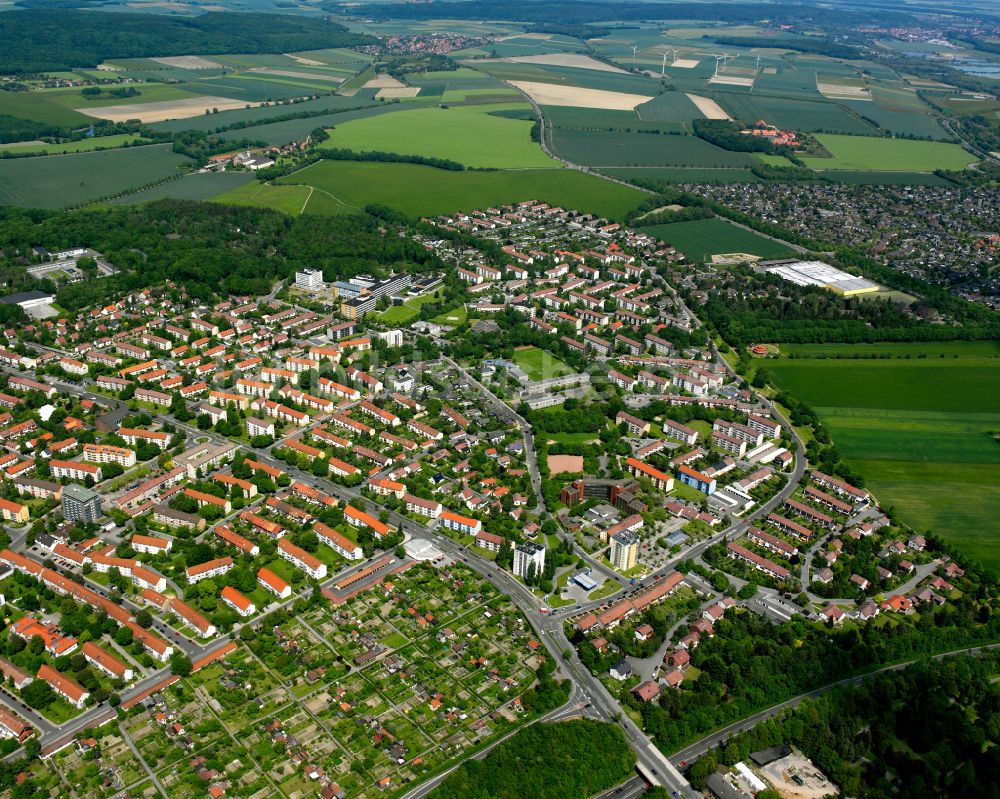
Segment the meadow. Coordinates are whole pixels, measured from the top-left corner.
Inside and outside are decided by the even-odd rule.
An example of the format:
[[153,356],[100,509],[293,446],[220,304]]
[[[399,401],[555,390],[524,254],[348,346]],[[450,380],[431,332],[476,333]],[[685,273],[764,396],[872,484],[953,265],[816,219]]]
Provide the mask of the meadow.
[[[893,358],[884,360],[846,359],[780,359],[767,365],[778,385],[807,402],[820,416],[843,455],[866,479],[866,484],[885,506],[892,506],[903,520],[922,531],[930,530],[952,540],[962,551],[995,569],[1000,568],[1000,552],[996,545],[996,510],[1000,505],[1000,444],[994,436],[1000,431],[1000,360],[995,342],[951,342],[939,344],[872,345],[866,349],[851,347],[864,354],[884,352]],[[793,348],[800,354],[838,354],[841,350],[824,344],[818,349]],[[932,357],[920,358],[921,351]]]
[[804,162],[814,170],[864,170],[930,172],[936,169],[963,169],[977,159],[958,145],[949,143],[829,134],[816,134],[816,138],[825,149],[831,153],[832,158],[803,158]]
[[[620,220],[647,196],[639,190],[606,181],[576,170],[553,169],[509,170],[482,172],[438,170],[432,167],[402,163],[323,161],[281,179],[278,184],[299,184],[316,188],[306,207],[306,213],[352,213],[371,203],[388,205],[410,216],[434,215],[482,208],[531,198]],[[231,199],[228,193],[215,198],[224,203]],[[265,189],[257,198],[265,201],[268,195]]]
[[158,181],[176,174],[179,166],[190,163],[187,157],[172,152],[170,144],[164,144],[85,153],[0,160],[0,205],[18,205],[26,207],[63,208],[80,204]]
[[774,259],[794,256],[795,252],[785,245],[739,227],[721,219],[708,219],[649,226],[640,229],[675,247],[691,261],[707,261],[715,254],[744,253],[759,256],[764,259]]
[[344,148],[359,152],[382,151],[447,159],[474,167],[509,168],[562,166],[543,152],[537,143],[530,140],[532,122],[495,116],[481,112],[491,106],[485,105],[462,109],[420,108],[384,117],[357,119],[338,126],[329,132],[330,138],[321,146],[332,148]]

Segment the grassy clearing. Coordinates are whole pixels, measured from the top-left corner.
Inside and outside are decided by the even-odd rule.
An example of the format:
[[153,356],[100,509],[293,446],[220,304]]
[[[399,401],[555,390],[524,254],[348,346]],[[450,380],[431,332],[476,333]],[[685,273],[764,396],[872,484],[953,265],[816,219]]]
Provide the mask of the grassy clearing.
[[[906,351],[924,345],[872,345],[900,356],[889,360],[780,359],[767,366],[781,386],[813,406],[828,427],[838,448],[862,475],[883,504],[894,506],[904,520],[921,530],[931,530],[952,540],[967,554],[994,568],[1000,568],[1000,554],[996,546],[996,508],[1000,506],[1000,445],[994,437],[1000,429],[1000,361],[995,356],[996,342],[955,343],[926,346],[948,354],[947,358],[905,359]],[[992,349],[991,357],[980,357]]]
[[537,381],[568,374],[572,372],[569,366],[546,351],[535,347],[531,347],[521,350],[516,350],[513,355],[513,360],[529,377],[533,381]]
[[[505,204],[530,198],[619,220],[646,196],[643,192],[599,179],[575,170],[541,169],[486,172],[456,172],[418,165],[369,162],[339,162],[323,161],[282,179],[279,183],[310,185],[334,198],[336,202],[325,205],[323,213],[351,213],[371,203],[382,203],[411,216],[444,214]],[[308,211],[313,212],[311,200]]]
[[806,164],[817,170],[857,170],[931,172],[936,169],[963,169],[977,159],[958,145],[949,143],[828,134],[816,134],[817,139],[831,154],[832,158],[803,158]]
[[739,227],[720,219],[708,219],[645,227],[644,231],[674,246],[692,260],[699,261],[709,260],[713,254],[746,253],[768,259],[794,256],[794,251],[785,245]]
[[42,156],[34,158],[0,160],[0,205],[18,205],[26,207],[63,208],[76,205],[158,181],[175,174],[180,166],[191,162],[186,157],[172,152],[168,144],[75,154]]
[[330,139],[322,146],[360,151],[384,151],[454,160],[469,166],[502,168],[558,166],[557,162],[547,156],[530,137],[531,123],[523,120],[509,119],[477,113],[457,113],[449,109],[435,108],[418,108],[402,114],[395,114],[382,118],[358,119],[339,126],[330,131]]

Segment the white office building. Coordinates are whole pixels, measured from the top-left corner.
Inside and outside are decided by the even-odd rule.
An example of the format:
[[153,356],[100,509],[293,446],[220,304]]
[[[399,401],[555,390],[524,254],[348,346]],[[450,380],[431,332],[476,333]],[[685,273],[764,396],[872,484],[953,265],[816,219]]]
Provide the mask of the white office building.
[[322,270],[314,269],[304,269],[306,270],[296,272],[295,281],[295,286],[301,289],[311,291],[321,291],[325,286]]

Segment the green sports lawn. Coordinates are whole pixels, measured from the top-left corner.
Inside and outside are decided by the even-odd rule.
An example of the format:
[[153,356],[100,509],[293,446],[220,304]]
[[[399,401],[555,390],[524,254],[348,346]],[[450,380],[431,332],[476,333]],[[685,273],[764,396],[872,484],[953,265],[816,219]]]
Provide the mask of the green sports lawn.
[[360,152],[381,151],[446,159],[457,161],[467,166],[500,168],[555,167],[562,166],[546,155],[530,137],[532,122],[493,116],[483,113],[461,113],[451,109],[435,108],[417,108],[401,113],[375,118],[356,119],[329,130],[330,137],[323,147],[344,148]]
[[[298,184],[317,188],[305,208],[307,213],[353,213],[372,203],[387,205],[413,217],[468,211],[528,199],[534,199],[619,220],[647,196],[641,191],[573,170],[561,169],[536,169],[477,172],[442,170],[426,166],[402,163],[322,161],[279,180],[279,185]],[[216,198],[222,202],[230,199],[227,194]]]
[[816,139],[831,153],[832,158],[802,158],[806,164],[815,170],[861,170],[931,172],[937,169],[962,170],[977,159],[958,145],[940,142],[829,134],[815,134]]
[[[864,477],[880,502],[897,510],[901,518],[920,530],[930,530],[950,539],[968,554],[994,569],[1000,569],[1000,550],[997,546],[996,510],[1000,507],[1000,443],[994,437],[1000,430],[1000,360],[995,354],[984,356],[992,344],[983,342],[955,343],[927,345],[928,355],[937,352],[939,357],[905,359],[908,352],[922,345],[870,345],[895,356],[888,360],[780,359],[768,365],[778,385],[807,402],[822,417],[840,451]],[[817,355],[832,345],[818,345]]]
[[531,380],[536,381],[564,375],[572,373],[570,367],[546,351],[532,346],[526,349],[516,350],[513,354],[513,360],[528,376]]

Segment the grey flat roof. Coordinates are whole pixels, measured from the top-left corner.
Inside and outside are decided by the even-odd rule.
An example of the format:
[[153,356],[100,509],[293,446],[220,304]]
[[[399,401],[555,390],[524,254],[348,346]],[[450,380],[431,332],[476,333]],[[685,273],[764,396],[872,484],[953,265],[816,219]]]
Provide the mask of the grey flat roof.
[[0,304],[18,304],[29,301],[44,299],[51,300],[55,298],[51,295],[41,290],[30,290],[32,291],[20,292],[0,298]]

